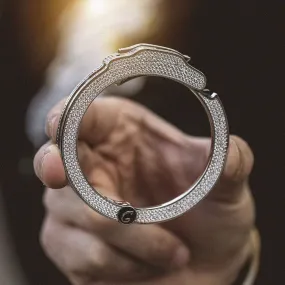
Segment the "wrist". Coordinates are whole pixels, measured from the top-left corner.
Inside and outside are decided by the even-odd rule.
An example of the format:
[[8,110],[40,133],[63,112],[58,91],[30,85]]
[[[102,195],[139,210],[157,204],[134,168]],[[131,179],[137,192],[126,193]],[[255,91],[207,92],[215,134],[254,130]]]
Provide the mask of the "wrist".
[[235,281],[232,285],[253,285],[257,276],[258,271],[259,267],[259,263],[261,246],[260,236],[258,231],[259,230],[255,229],[251,232],[250,242],[251,248],[250,254],[245,264],[241,270]]
[[201,279],[199,284],[208,285],[253,285],[258,271],[259,264],[260,244],[260,240],[258,232],[256,229],[253,229],[249,236],[248,241],[237,254],[236,254],[226,262],[219,266],[213,270],[209,270],[205,275],[205,271],[203,271],[203,274],[199,275]]
[[253,285],[257,275],[259,266],[260,250],[260,239],[259,234],[257,229],[253,229],[250,234],[249,240],[242,251],[239,257],[233,262],[233,267],[229,266],[228,271],[228,275],[226,274],[227,278],[225,278],[223,284],[226,285]]

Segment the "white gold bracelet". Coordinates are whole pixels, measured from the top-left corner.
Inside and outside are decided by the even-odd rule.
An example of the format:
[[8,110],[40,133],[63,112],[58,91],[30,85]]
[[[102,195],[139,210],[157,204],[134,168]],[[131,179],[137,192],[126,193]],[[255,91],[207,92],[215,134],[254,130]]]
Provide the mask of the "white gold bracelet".
[[[61,153],[67,177],[71,186],[76,192],[92,209],[109,218],[114,219],[124,224],[137,223],[146,224],[166,221],[177,217],[189,210],[201,200],[211,190],[218,180],[223,169],[227,155],[229,131],[226,116],[221,102],[217,94],[206,89],[206,79],[204,74],[194,68],[188,63],[190,58],[172,49],[148,44],[139,44],[130,47],[121,49],[116,53],[105,58],[102,65],[85,78],[74,90],[67,100],[60,121],[57,134],[57,143]],[[154,207],[138,208],[132,207],[129,203],[116,201],[102,195],[88,183],[80,167],[77,152],[77,140],[80,123],[90,104],[103,90],[113,84],[121,84],[138,76],[157,76],[167,78],[178,82],[188,87],[200,101],[206,110],[210,122],[212,138],[212,146],[208,164],[203,174],[192,187],[176,198],[168,202]]]

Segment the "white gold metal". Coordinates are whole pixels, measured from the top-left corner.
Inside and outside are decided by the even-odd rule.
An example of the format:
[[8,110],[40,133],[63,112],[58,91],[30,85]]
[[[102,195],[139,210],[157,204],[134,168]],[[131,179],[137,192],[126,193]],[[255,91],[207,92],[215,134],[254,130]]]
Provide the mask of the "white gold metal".
[[[226,116],[221,102],[216,93],[211,93],[206,88],[206,79],[203,73],[188,64],[190,58],[172,49],[148,44],[139,44],[126,48],[120,49],[118,53],[113,54],[105,58],[102,66],[95,70],[81,82],[67,99],[60,121],[57,134],[57,143],[60,150],[68,179],[71,186],[82,199],[94,210],[107,217],[125,223],[137,223],[146,224],[166,221],[177,217],[189,210],[206,196],[218,180],[223,169],[227,155],[229,131]],[[128,204],[110,199],[102,195],[88,183],[80,167],[77,154],[77,141],[79,126],[82,119],[90,104],[104,89],[113,84],[121,84],[137,76],[159,76],[174,80],[188,87],[201,102],[207,113],[211,127],[212,139],[212,147],[208,164],[204,172],[194,185],[184,193],[172,200],[164,204],[146,208],[135,208]]]

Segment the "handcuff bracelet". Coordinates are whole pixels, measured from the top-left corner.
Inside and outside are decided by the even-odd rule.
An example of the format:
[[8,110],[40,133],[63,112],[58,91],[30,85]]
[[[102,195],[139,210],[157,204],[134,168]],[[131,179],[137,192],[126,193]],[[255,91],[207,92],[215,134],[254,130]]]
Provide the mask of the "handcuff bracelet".
[[[116,53],[105,58],[102,65],[90,74],[79,84],[68,98],[60,119],[57,135],[57,143],[61,153],[69,184],[90,207],[102,215],[125,224],[135,223],[146,224],[167,221],[182,215],[204,198],[217,182],[223,170],[227,154],[229,133],[227,121],[223,106],[217,94],[206,89],[206,76],[189,64],[190,58],[172,49],[148,44],[139,44],[131,47],[121,49]],[[77,140],[80,123],[89,106],[99,94],[112,84],[121,84],[138,76],[158,76],[174,80],[188,87],[200,101],[207,112],[211,127],[212,141],[211,152],[207,167],[201,176],[192,187],[176,198],[164,204],[152,207],[142,208],[136,208],[127,203],[116,201],[102,195],[90,185],[81,170],[77,154]]]

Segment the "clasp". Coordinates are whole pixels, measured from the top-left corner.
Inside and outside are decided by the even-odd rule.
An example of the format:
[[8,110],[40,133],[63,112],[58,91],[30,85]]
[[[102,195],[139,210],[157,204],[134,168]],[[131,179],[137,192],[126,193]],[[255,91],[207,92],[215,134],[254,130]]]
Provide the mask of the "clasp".
[[203,89],[205,90],[199,91],[200,94],[209,99],[214,99],[217,95],[218,97],[218,94],[214,92],[212,92],[208,89]]

